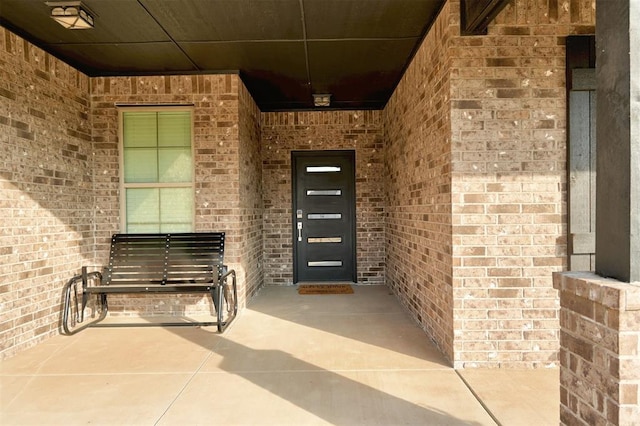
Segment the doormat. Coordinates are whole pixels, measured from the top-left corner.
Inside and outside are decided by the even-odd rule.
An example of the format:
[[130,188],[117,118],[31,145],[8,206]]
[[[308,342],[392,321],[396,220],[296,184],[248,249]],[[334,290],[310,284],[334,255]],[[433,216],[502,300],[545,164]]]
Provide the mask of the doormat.
[[352,286],[349,284],[333,284],[329,285],[317,284],[306,284],[298,286],[298,293],[302,295],[309,295],[332,294],[353,294],[354,292]]

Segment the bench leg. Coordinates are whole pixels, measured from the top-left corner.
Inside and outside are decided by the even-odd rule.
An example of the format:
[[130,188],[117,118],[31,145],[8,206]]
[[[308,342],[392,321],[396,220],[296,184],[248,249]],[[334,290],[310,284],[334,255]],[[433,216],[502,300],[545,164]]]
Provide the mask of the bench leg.
[[218,285],[211,288],[211,296],[217,318],[217,326],[218,332],[223,332],[235,318],[238,310],[237,297],[237,288],[236,275],[234,269],[225,273],[221,279]]
[[[86,290],[90,281],[97,280],[101,280],[101,274],[98,272],[87,273],[86,267],[83,266],[81,275],[76,275],[67,282],[63,289],[63,294],[64,300],[62,316],[62,326],[64,334],[71,335],[100,321],[106,317],[107,311],[107,301],[105,293],[96,295],[95,305],[93,314],[94,320],[85,324],[85,310],[88,304],[90,295]],[[99,310],[99,316],[95,317],[97,310]],[[78,327],[79,323],[84,325]]]
[[216,322],[218,333],[223,331],[222,325],[223,327],[223,309],[224,309],[222,301],[223,299],[222,286],[218,285],[211,288],[211,295],[217,319],[217,324]]
[[231,323],[236,317],[238,310],[237,285],[235,270],[225,271],[219,282],[221,283],[217,286],[216,297],[214,300],[218,322],[218,331],[223,332]]

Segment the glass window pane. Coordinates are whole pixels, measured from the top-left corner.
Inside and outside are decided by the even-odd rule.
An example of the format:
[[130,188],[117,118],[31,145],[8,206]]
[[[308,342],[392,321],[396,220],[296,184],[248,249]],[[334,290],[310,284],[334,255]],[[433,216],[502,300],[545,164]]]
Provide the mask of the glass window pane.
[[342,261],[309,261],[307,263],[309,267],[341,267],[342,265]]
[[181,224],[175,223],[168,224],[162,223],[158,232],[163,233],[184,233],[193,232],[193,227],[191,223],[187,223]]
[[159,182],[191,182],[193,166],[192,168],[191,148],[164,148],[159,150],[158,154]]
[[[187,110],[177,111],[131,111],[123,112],[123,154],[125,210],[126,232],[156,233],[161,232],[193,232],[194,228],[193,160],[192,145],[192,112]],[[145,183],[146,188],[131,188],[138,183]],[[150,184],[162,184],[154,188],[149,188]],[[171,184],[188,185],[187,187],[177,187]]]
[[311,196],[338,196],[342,195],[340,189],[336,189],[338,190],[308,190],[306,191],[306,195]]
[[158,169],[157,150],[153,149],[145,149],[136,148],[132,149],[124,149],[124,180],[126,183],[141,182],[158,182]]
[[341,243],[343,238],[339,237],[308,237],[307,242],[311,244],[326,243]]
[[123,125],[124,147],[157,147],[157,114],[154,112],[123,112]]
[[307,166],[305,170],[309,173],[325,173],[338,172],[342,171],[340,166]]
[[158,189],[152,188],[128,188],[126,191],[126,212],[127,232],[135,232],[131,229],[139,229],[146,226],[155,226],[156,232],[159,227],[160,219],[159,221],[160,194]]
[[[192,188],[162,188],[160,191],[160,221],[163,225],[163,230],[167,226],[175,225],[179,227],[189,226],[189,232],[192,228],[194,203],[193,196],[193,192]],[[170,232],[177,232],[176,229],[171,229]]]
[[160,228],[160,223],[152,224],[141,224],[131,223],[127,225],[127,233],[158,233],[162,232]]
[[191,113],[188,111],[170,111],[166,112],[158,112],[158,145],[162,147],[187,147],[191,146]]
[[334,213],[322,213],[320,214],[309,214],[308,213],[307,218],[311,220],[322,219],[341,219],[341,216],[342,217],[340,213],[332,214]]

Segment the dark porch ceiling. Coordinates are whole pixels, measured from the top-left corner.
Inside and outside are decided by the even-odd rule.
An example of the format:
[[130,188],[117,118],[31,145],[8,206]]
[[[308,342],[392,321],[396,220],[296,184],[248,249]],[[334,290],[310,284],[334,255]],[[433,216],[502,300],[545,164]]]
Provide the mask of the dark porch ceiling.
[[262,110],[289,110],[313,108],[312,93],[332,93],[331,109],[375,109],[383,107],[400,79],[405,68],[446,0],[82,0],[95,16],[95,28],[87,30],[66,30],[50,18],[50,9],[43,0],[0,0],[0,23],[29,41],[91,76],[121,76],[163,74],[188,74],[238,72]]

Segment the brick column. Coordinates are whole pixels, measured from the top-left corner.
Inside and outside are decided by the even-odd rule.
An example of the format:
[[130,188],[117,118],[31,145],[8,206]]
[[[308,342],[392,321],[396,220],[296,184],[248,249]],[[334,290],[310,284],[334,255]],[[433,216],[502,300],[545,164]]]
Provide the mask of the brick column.
[[637,425],[640,420],[640,286],[620,282],[584,272],[554,274],[554,287],[560,291],[561,307],[560,317],[561,331],[560,373],[561,389],[560,413],[562,425]]
[[561,423],[566,424],[638,425],[640,421],[640,118],[640,0],[598,0],[596,9],[597,83],[597,162],[596,271],[600,276],[589,273],[554,274],[554,287],[560,291],[561,362]]

